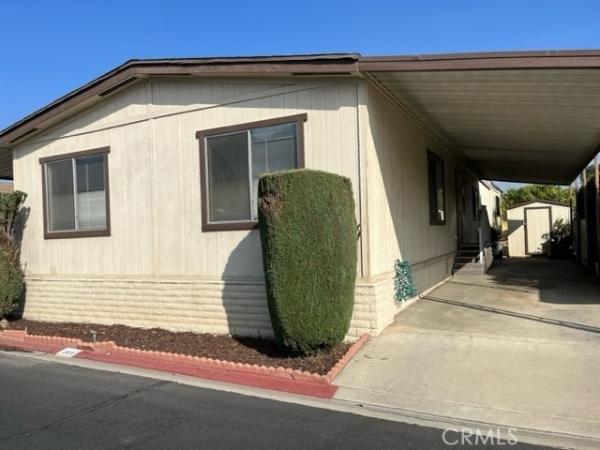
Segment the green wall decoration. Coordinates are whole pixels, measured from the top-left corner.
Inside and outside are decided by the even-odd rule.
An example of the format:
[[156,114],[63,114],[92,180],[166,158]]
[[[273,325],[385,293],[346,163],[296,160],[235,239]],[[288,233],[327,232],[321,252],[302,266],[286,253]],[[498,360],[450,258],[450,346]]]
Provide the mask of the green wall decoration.
[[417,294],[417,290],[413,280],[412,268],[408,262],[397,260],[395,264],[395,271],[396,273],[394,281],[395,295],[395,300],[400,301],[404,301],[413,297]]

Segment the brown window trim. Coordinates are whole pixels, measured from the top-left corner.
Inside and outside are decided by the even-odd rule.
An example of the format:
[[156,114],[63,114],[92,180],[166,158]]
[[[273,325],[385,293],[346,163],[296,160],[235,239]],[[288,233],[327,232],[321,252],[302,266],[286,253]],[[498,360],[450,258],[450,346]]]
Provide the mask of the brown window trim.
[[[429,211],[430,225],[446,225],[447,208],[446,201],[445,166],[445,161],[435,153],[428,149],[427,152],[427,177],[429,197]],[[437,193],[433,190],[430,166],[430,160],[434,160],[441,163],[442,167],[443,198],[443,203],[444,219],[442,220],[437,219],[437,211],[432,210],[434,203],[437,207]],[[434,175],[434,181],[435,179],[435,173]]]
[[293,123],[297,125],[297,148],[298,168],[304,168],[305,164],[304,145],[304,124],[309,116],[305,113],[300,114],[265,120],[250,122],[242,124],[202,130],[196,132],[196,137],[199,142],[200,164],[201,198],[202,232],[214,231],[252,230],[258,227],[258,221],[237,221],[218,223],[209,223],[208,218],[208,193],[206,171],[205,141],[207,137],[215,135],[245,131],[261,127]]
[[[38,159],[41,166],[42,176],[43,212],[44,239],[57,239],[72,238],[95,237],[110,236],[111,234],[109,174],[108,161],[108,153],[110,153],[110,146],[69,153],[42,158]],[[45,163],[93,155],[104,154],[104,174],[105,188],[106,210],[106,228],[101,230],[63,231],[52,232],[48,231],[48,213],[46,176]]]

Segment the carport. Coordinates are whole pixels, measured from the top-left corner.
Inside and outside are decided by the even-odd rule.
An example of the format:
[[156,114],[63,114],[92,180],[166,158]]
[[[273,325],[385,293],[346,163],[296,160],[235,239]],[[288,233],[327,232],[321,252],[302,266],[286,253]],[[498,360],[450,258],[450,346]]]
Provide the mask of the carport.
[[360,61],[359,69],[425,127],[459,155],[463,161],[482,178],[491,180],[568,185],[572,182],[597,153],[600,142],[600,51],[558,51],[461,54],[396,57],[363,57]]
[[[600,423],[597,408],[600,397],[596,376],[600,367],[600,282],[574,262],[521,257],[502,261],[481,278],[456,277],[433,291],[396,316],[395,323],[367,344],[338,379],[341,386],[336,398],[369,407],[393,409],[409,417],[434,419],[445,425],[468,424],[472,427],[496,424],[518,428],[521,437],[530,432],[548,436],[547,444],[597,448],[600,444]],[[598,153],[600,141],[600,51],[534,52],[361,58],[360,71],[448,147],[481,179],[576,186],[578,178]],[[600,203],[599,185],[595,183],[595,202]]]
[[[582,221],[575,217],[574,233],[579,240],[576,250],[578,260],[599,274],[600,237],[600,189],[598,163],[600,139],[600,51],[548,51],[544,52],[511,52],[360,58],[359,68],[364,75],[456,155],[479,179],[531,183],[568,185],[582,191],[579,198],[589,205],[579,215],[588,217]],[[590,173],[595,173],[595,184],[588,183],[590,169],[586,170],[591,161],[596,162]],[[483,238],[480,233],[480,252],[483,260]]]
[[597,376],[600,366],[600,281],[572,261],[531,258],[509,258],[495,265],[487,275],[478,279],[456,277],[428,294],[396,316],[395,322],[380,335],[370,340],[336,380],[341,385],[335,398],[377,409],[392,410],[409,418],[433,420],[446,426],[486,429],[490,427],[513,428],[521,441],[531,433],[547,445],[570,448],[600,448],[600,422],[597,417],[600,398]]

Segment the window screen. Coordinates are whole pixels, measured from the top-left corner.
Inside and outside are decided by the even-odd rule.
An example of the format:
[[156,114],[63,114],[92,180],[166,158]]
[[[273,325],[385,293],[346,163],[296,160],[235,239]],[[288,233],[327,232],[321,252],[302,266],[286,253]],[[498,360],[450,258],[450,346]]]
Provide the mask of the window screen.
[[206,155],[206,188],[208,192],[208,223],[255,222],[257,218],[258,179],[261,175],[270,172],[293,169],[299,167],[298,148],[298,127],[296,122],[256,127],[218,135],[206,136],[205,149]]
[[45,177],[45,190],[47,209],[46,214],[47,234],[57,233],[80,232],[107,230],[107,215],[106,164],[107,152],[95,154],[89,154],[57,160],[48,161],[44,163]]

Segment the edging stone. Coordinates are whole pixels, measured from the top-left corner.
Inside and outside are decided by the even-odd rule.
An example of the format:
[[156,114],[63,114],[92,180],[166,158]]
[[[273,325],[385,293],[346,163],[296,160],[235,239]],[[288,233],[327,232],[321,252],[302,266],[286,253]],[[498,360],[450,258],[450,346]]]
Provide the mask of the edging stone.
[[331,383],[369,338],[369,334],[363,334],[347,351],[329,372],[325,375],[289,368],[242,363],[174,353],[130,348],[118,346],[113,341],[105,341],[93,343],[83,341],[79,339],[48,336],[29,335],[25,330],[5,330],[0,332],[0,343],[28,350],[50,352],[54,353],[65,347],[75,347],[83,350],[76,358],[117,363],[153,369],[170,371],[209,379],[233,382],[259,387],[322,397],[331,398],[337,388]]

